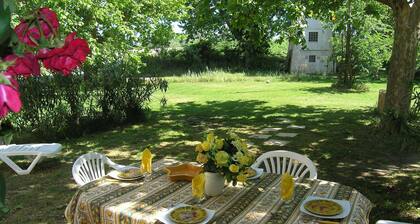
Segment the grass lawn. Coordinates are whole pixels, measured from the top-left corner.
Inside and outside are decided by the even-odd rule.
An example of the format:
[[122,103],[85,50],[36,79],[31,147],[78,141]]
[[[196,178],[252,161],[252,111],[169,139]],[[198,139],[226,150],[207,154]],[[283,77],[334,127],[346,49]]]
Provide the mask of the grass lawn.
[[[376,103],[378,90],[385,87],[385,83],[374,83],[368,84],[370,90],[364,93],[352,92],[337,92],[330,89],[331,82],[323,79],[311,81],[294,81],[272,76],[259,76],[259,74],[227,74],[220,72],[214,72],[201,77],[169,77],[169,89],[165,96],[168,100],[168,106],[161,108],[158,103],[160,99],[159,93],[151,104],[153,112],[147,123],[131,125],[77,139],[71,139],[63,141],[64,148],[62,156],[39,164],[29,176],[19,176],[14,173],[4,164],[0,165],[0,171],[5,173],[7,180],[7,203],[12,211],[2,219],[2,223],[64,223],[64,208],[78,188],[71,177],[72,162],[80,155],[92,151],[103,152],[116,162],[123,164],[139,163],[136,155],[142,147],[151,144],[155,147],[154,152],[158,158],[173,157],[182,160],[192,160],[194,156],[193,147],[196,141],[201,140],[203,133],[211,129],[221,130],[230,128],[235,130],[245,138],[265,127],[281,127],[285,129],[286,125],[273,124],[280,117],[291,119],[296,125],[305,125],[307,129],[288,131],[300,133],[288,145],[280,148],[305,154],[316,163],[320,179],[339,182],[356,188],[369,198],[376,205],[370,216],[372,222],[380,218],[416,222],[420,219],[420,156],[418,152],[400,151],[400,143],[392,139],[381,137],[375,133],[373,109]],[[263,146],[263,141],[248,139],[255,143],[260,153],[279,148],[271,146]]]

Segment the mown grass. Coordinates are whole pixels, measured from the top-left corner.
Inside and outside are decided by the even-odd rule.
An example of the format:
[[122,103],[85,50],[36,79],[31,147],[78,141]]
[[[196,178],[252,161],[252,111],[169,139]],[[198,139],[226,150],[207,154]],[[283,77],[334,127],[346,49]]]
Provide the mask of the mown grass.
[[[302,76],[298,77],[280,77],[276,74],[234,73],[218,71],[195,75],[188,75],[181,77],[169,77],[169,91],[163,95],[168,99],[168,103],[164,108],[158,104],[162,94],[157,94],[151,105],[153,115],[146,123],[136,124],[61,142],[65,146],[62,155],[39,164],[31,174],[26,176],[18,176],[2,163],[0,171],[6,173],[8,190],[7,201],[12,211],[2,219],[2,223],[64,223],[64,210],[68,202],[76,191],[77,187],[71,177],[72,162],[80,155],[93,150],[104,153],[117,162],[123,164],[138,164],[137,154],[142,147],[152,143],[156,158],[171,157],[183,160],[194,160],[193,147],[209,129],[214,129],[220,132],[231,128],[245,138],[265,127],[286,127],[274,123],[280,117],[289,118],[299,125],[307,125],[305,130],[292,130],[300,134],[282,149],[305,154],[317,164],[320,179],[339,182],[356,188],[371,200],[375,205],[370,217],[372,222],[380,218],[415,222],[419,222],[420,212],[419,196],[420,188],[420,156],[418,151],[400,151],[401,140],[379,135],[376,130],[374,109],[379,89],[384,88],[385,82],[368,83],[369,92],[339,92],[330,88],[332,80],[325,77],[314,78]],[[268,146],[263,146],[262,141],[248,139],[256,143],[259,153],[279,148]]]

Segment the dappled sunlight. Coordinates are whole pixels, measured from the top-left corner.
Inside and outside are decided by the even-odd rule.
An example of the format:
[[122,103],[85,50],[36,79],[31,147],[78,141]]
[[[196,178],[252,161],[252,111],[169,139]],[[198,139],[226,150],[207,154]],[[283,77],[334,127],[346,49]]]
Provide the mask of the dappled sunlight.
[[70,189],[76,189],[78,186],[75,182],[74,183],[70,183],[63,185],[66,187]]
[[134,153],[132,152],[140,151],[140,148],[136,148],[122,147],[119,149],[128,149],[124,151],[123,151],[115,149],[107,150],[103,151],[106,152],[107,156],[111,158],[114,157],[121,157],[125,158],[129,157]]
[[358,140],[353,136],[349,136],[345,138],[345,140],[350,141]]
[[[414,180],[416,172],[420,170],[419,158],[399,153],[393,153],[394,142],[372,134],[372,127],[365,124],[371,115],[364,109],[335,109],[321,106],[271,105],[265,101],[251,100],[236,100],[218,101],[212,100],[204,103],[190,102],[171,105],[150,121],[141,125],[131,125],[77,139],[68,140],[63,143],[65,147],[59,161],[39,164],[30,175],[24,177],[15,175],[4,166],[0,167],[10,177],[9,188],[13,189],[8,197],[20,200],[36,192],[40,192],[48,186],[49,191],[41,196],[59,208],[68,202],[78,187],[71,177],[71,164],[79,155],[93,151],[102,152],[120,164],[138,164],[139,160],[137,153],[144,147],[150,144],[153,146],[153,153],[157,159],[165,157],[168,161],[173,160],[195,161],[194,147],[208,130],[214,130],[222,134],[222,130],[233,130],[252,144],[250,150],[258,154],[271,150],[283,149],[304,154],[316,163],[319,178],[340,183],[354,187],[375,202],[383,200],[383,194],[394,193],[385,200],[405,201],[412,204],[413,196],[418,188]],[[263,140],[249,138],[249,136],[269,127],[275,128],[282,127],[282,132],[295,132],[299,134],[287,145],[282,147],[263,145]],[[295,124],[307,126],[302,130],[288,130],[286,125],[277,123],[279,118],[288,118]],[[412,189],[402,194],[396,191],[403,183]],[[383,211],[375,211],[379,214],[392,211],[394,207],[390,206],[386,207],[382,206]],[[59,197],[65,195],[61,203],[55,202],[53,198]],[[171,162],[165,162],[162,166],[171,164]],[[24,214],[25,210],[15,215]],[[23,188],[19,186],[34,186]]]

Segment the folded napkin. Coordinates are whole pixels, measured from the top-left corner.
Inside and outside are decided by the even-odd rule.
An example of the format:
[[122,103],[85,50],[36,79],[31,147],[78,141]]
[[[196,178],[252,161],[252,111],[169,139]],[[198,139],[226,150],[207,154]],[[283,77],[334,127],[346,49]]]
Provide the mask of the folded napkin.
[[192,196],[196,198],[200,199],[204,197],[205,181],[205,177],[204,173],[203,173],[196,175],[192,180]]
[[294,182],[293,178],[290,174],[286,173],[285,173],[281,176],[280,185],[280,198],[283,200],[287,201],[292,199],[293,198],[294,190]]
[[151,149],[146,148],[143,152],[142,154],[141,169],[142,173],[152,173],[152,154],[150,150]]

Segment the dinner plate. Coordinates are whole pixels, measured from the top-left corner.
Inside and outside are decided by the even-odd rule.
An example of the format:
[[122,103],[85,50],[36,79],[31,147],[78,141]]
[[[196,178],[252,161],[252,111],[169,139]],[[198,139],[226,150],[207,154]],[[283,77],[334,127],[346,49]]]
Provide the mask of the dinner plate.
[[117,170],[113,170],[106,175],[109,176],[109,177],[120,180],[136,180],[143,177],[143,176],[140,171],[140,168],[134,167],[128,167],[123,169]]
[[[313,196],[309,196],[301,203],[300,210],[302,212],[315,217],[326,219],[342,219],[346,217],[350,214],[351,209],[351,205],[349,201],[343,200],[338,200],[320,197]],[[337,214],[331,215],[334,213],[330,213],[330,215],[324,215],[317,214],[306,209],[305,206],[309,203],[314,203],[311,201],[329,201],[333,203],[331,204],[337,204],[341,207],[341,211]]]
[[323,216],[334,216],[340,214],[343,210],[342,206],[334,201],[322,199],[316,199],[307,202],[304,204],[304,208],[311,213]]
[[206,210],[202,208],[195,206],[186,205],[186,206],[179,207],[173,210],[169,213],[170,220],[176,223],[189,224],[195,224],[199,223],[203,221],[207,218],[208,215]]
[[255,174],[251,176],[248,176],[247,179],[256,179],[260,177],[263,173],[264,170],[262,168],[258,168],[250,167],[250,170],[251,168],[254,172],[255,170]]
[[[178,224],[178,223],[171,220],[170,214],[175,210],[182,207],[191,206],[183,203],[181,203],[167,210],[160,212],[157,216],[158,220],[165,224]],[[213,217],[216,211],[204,208],[200,208],[206,211],[206,215],[205,219],[195,224],[205,224],[209,222]]]

